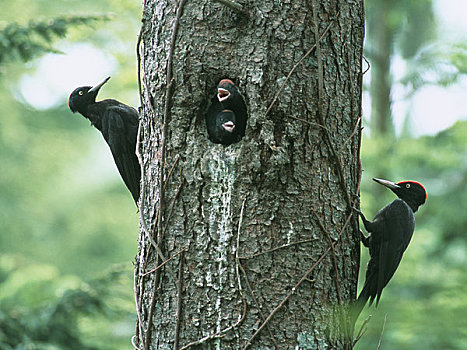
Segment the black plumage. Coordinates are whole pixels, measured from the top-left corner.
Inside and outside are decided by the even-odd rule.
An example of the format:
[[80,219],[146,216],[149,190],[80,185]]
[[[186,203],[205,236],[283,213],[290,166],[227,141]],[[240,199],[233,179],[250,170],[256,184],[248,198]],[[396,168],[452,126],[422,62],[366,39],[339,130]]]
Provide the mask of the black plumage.
[[247,118],[247,110],[244,99],[233,82],[228,79],[224,79],[219,82],[217,89],[218,93],[212,100],[206,116],[206,125],[209,138],[212,142],[227,145],[240,141],[245,134]]
[[427,197],[425,188],[419,183],[414,181],[406,181],[395,183],[389,181],[374,178],[373,180],[391,189],[399,198],[395,200],[380,210],[376,215],[373,221],[368,221],[365,217],[362,212],[359,212],[366,230],[369,234],[368,238],[362,235],[362,243],[369,248],[370,260],[367,267],[365,284],[356,302],[354,317],[357,318],[367,301],[369,300],[370,306],[376,298],[376,306],[381,296],[383,288],[387,285],[398,267],[403,255],[409,244],[413,234],[415,224],[414,213],[418,210],[419,206],[425,203]]
[[72,92],[69,98],[69,108],[74,113],[78,112],[92,122],[90,123],[101,132],[110,149],[119,172],[124,182],[131,193],[135,202],[139,200],[141,174],[140,167],[136,154],[136,143],[138,130],[139,118],[138,113],[135,109],[117,101],[112,99],[107,99],[97,102],[95,101],[100,88],[111,78],[109,77],[93,87],[87,86],[79,87]]

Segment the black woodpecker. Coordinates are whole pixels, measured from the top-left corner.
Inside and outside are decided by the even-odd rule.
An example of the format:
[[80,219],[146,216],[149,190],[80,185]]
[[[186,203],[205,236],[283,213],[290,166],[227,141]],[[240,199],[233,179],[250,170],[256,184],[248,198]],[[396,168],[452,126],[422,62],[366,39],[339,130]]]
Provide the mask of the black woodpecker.
[[247,110],[244,99],[233,82],[228,79],[224,79],[219,82],[217,89],[217,95],[212,99],[211,104],[206,115],[206,122],[209,138],[212,142],[227,145],[240,141],[245,134],[247,118]]
[[374,181],[390,189],[399,197],[379,211],[372,221],[368,221],[360,210],[359,212],[366,230],[369,234],[368,238],[362,234],[361,240],[364,246],[369,248],[370,258],[367,268],[365,284],[356,302],[354,322],[369,299],[370,306],[376,298],[377,306],[383,290],[393,276],[412,237],[415,224],[414,213],[418,210],[419,206],[425,203],[427,196],[426,190],[420,183],[413,181],[405,181],[397,183],[381,179],[373,178]]
[[70,110],[74,113],[78,112],[90,121],[92,125],[100,131],[109,146],[120,174],[124,182],[131,193],[135,202],[139,200],[140,186],[140,166],[135,152],[138,129],[139,117],[138,113],[135,109],[117,101],[112,99],[107,99],[97,102],[95,101],[100,88],[111,78],[108,77],[101,82],[93,87],[89,86],[79,87],[74,90],[70,95],[68,103]]

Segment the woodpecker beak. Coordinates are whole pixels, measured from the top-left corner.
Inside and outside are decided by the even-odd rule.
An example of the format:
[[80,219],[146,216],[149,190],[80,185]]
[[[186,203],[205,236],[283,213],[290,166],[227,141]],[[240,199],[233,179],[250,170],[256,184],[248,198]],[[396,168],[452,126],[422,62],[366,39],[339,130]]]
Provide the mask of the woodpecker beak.
[[229,121],[223,124],[222,125],[224,129],[228,132],[232,133],[235,127],[235,124],[233,122]]
[[223,88],[218,88],[218,93],[217,95],[219,102],[222,102],[230,97],[230,92],[227,90]]
[[386,180],[375,178],[373,178],[374,181],[386,187],[387,187],[392,190],[396,190],[402,187],[399,186],[399,185],[393,182]]
[[98,84],[91,88],[88,92],[89,93],[91,93],[99,91],[99,89],[111,78],[110,76],[106,78]]

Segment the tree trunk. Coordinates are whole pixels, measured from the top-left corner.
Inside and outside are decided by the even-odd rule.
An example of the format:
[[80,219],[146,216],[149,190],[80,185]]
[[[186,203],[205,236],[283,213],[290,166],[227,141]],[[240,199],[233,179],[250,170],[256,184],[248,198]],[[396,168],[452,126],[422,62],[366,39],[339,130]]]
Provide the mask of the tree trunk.
[[[142,197],[140,205],[141,231],[135,269],[135,293],[139,318],[134,343],[145,349],[180,349],[184,348],[251,349],[334,349],[349,348],[350,336],[343,325],[345,305],[355,298],[359,263],[359,233],[357,217],[351,208],[358,205],[360,170],[359,160],[361,97],[361,65],[363,38],[363,2],[330,0],[242,1],[242,10],[211,0],[169,2],[148,0],[144,4],[141,37],[141,81],[142,91],[140,159],[143,165]],[[234,80],[245,98],[249,113],[246,135],[240,142],[227,146],[214,144],[208,140],[204,117],[209,101],[216,93],[216,84],[223,78]]]

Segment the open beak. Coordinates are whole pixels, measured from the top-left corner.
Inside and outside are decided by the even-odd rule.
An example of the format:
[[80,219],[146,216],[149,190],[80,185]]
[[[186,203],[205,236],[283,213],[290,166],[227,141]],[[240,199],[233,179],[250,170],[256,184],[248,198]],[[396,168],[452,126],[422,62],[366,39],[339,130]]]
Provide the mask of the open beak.
[[393,182],[386,180],[375,178],[373,178],[374,181],[384,186],[390,188],[388,189],[395,190],[401,188],[399,185]]
[[235,127],[235,124],[231,121],[229,121],[223,124],[222,125],[224,129],[228,132],[232,133]]
[[91,88],[88,92],[89,93],[91,93],[99,91],[99,89],[111,78],[110,76],[106,78],[98,84]]
[[223,102],[224,101],[230,97],[230,92],[227,90],[223,88],[218,88],[218,93],[217,95],[219,102]]

